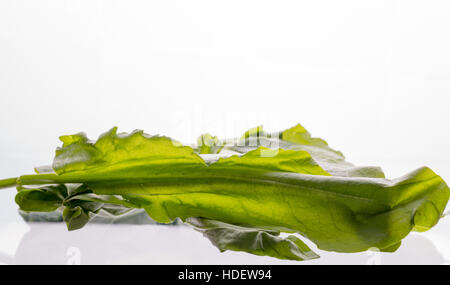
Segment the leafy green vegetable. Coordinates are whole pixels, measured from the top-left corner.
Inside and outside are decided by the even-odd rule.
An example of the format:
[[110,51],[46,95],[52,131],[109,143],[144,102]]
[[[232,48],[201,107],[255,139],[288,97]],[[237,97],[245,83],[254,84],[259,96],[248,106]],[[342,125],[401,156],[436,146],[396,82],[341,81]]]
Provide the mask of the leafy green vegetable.
[[199,137],[197,141],[198,147],[198,152],[201,154],[214,154],[218,153],[222,150],[223,146],[221,144],[220,140],[215,136],[213,136],[209,134],[204,134]]
[[307,260],[320,257],[309,249],[310,248],[299,239],[293,235],[283,238],[279,237],[280,232],[272,230],[265,230],[257,228],[238,226],[217,221],[200,218],[188,218],[187,223],[191,225],[197,230],[201,232],[222,252],[228,250],[239,251],[243,251],[258,255],[270,256],[282,259],[299,260]]
[[342,153],[331,148],[324,140],[312,137],[300,124],[279,133],[268,134],[260,127],[247,131],[240,139],[222,140],[208,134],[201,136],[195,148],[184,146],[166,137],[146,135],[141,131],[118,134],[114,128],[100,136],[97,141],[90,141],[83,133],[59,137],[64,144],[57,150],[53,165],[54,173],[37,169],[38,173],[0,181],[0,188],[17,184],[19,191],[15,199],[21,210],[48,212],[63,208],[63,217],[70,230],[81,228],[95,215],[105,212],[115,215],[121,215],[135,208],[143,208],[156,222],[169,223],[179,218],[199,230],[220,250],[234,250],[286,259],[300,260],[318,258],[297,236],[280,237],[279,232],[296,233],[314,242],[320,249],[341,252],[359,252],[374,247],[386,252],[396,251],[402,240],[411,230],[424,231],[434,226],[442,216],[450,195],[450,190],[444,181],[429,168],[423,167],[395,180],[384,179],[384,174],[379,167],[358,167],[346,161]]
[[384,178],[384,174],[380,167],[358,167],[346,161],[344,156],[341,152],[330,148],[324,140],[319,138],[313,138],[304,127],[299,124],[282,132],[271,134],[266,133],[261,127],[249,130],[238,141],[234,140],[228,140],[224,141],[224,149],[236,152],[242,154],[262,146],[269,148],[275,148],[295,150],[302,150],[308,152],[321,167],[333,176]]
[[18,186],[18,192],[15,198],[16,202],[20,207],[20,210],[26,212],[51,212],[50,219],[55,219],[55,211],[62,208],[62,218],[67,224],[69,230],[73,230],[81,228],[96,214],[119,216],[128,212],[135,206],[123,200],[120,196],[104,195],[96,195],[84,184],[61,184],[30,188]]

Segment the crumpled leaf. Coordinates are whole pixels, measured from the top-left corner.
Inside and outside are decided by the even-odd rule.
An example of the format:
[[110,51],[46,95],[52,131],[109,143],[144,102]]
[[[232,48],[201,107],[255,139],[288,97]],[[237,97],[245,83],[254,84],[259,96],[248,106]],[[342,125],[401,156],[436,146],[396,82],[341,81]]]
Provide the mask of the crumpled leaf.
[[86,211],[80,206],[76,206],[74,207],[65,207],[63,213],[63,218],[67,225],[68,230],[70,231],[79,229],[85,226],[89,221],[89,213]]
[[152,160],[156,161],[162,159],[166,160],[170,159],[196,163],[204,163],[200,157],[192,155],[193,151],[191,147],[184,147],[179,143],[167,137],[155,136],[150,136],[144,133],[140,130],[136,130],[129,134],[123,133],[117,134],[117,126],[107,132],[101,135],[97,141],[93,142],[88,139],[84,133],[67,136],[61,136],[60,139],[63,143],[63,146],[57,149],[53,164],[53,168],[57,174],[94,168],[112,166],[125,161],[131,161],[138,163],[143,160],[148,161]]
[[[48,212],[47,221],[58,221],[62,218],[66,223],[69,230],[73,230],[80,229],[92,219],[101,217],[110,216],[118,217],[127,213],[133,209],[134,205],[126,201],[121,196],[107,195],[96,195],[84,184],[61,184],[57,185],[50,185],[39,187],[28,188],[21,186],[18,187],[18,192],[15,199],[20,208],[20,213],[25,219],[43,221],[47,217],[40,215],[30,215],[29,212]],[[62,213],[58,214],[59,209]],[[108,219],[112,222],[114,220]]]
[[290,235],[285,238],[280,237],[280,231],[266,230],[250,227],[246,227],[229,224],[223,222],[210,220],[201,218],[188,218],[186,222],[197,230],[203,233],[204,236],[210,240],[212,244],[218,248],[222,252],[227,250],[238,251],[242,251],[257,255],[269,256],[281,259],[296,260],[300,261],[318,258],[319,256],[310,249],[307,245],[294,235]]

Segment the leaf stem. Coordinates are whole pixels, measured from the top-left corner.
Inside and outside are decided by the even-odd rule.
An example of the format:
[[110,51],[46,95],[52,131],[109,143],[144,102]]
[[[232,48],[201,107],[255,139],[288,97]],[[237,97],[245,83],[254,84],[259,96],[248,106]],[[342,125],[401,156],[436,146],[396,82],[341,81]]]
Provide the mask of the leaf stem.
[[16,186],[17,182],[17,177],[13,178],[11,178],[0,180],[0,189],[5,188],[13,187]]
[[63,183],[68,181],[58,181],[61,180],[59,175],[53,174],[32,174],[30,175],[23,175],[18,178],[18,184],[23,185],[35,185],[46,184]]

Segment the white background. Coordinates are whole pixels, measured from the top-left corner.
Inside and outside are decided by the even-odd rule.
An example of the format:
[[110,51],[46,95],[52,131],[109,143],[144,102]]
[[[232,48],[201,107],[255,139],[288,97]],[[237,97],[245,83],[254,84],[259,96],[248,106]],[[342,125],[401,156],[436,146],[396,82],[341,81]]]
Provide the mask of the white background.
[[[390,177],[397,177],[425,164],[450,182],[450,114],[450,1],[444,1],[210,1],[35,1],[1,0],[0,9],[0,178],[31,172],[33,167],[50,163],[60,135],[83,131],[93,138],[114,125],[127,132],[139,127],[151,134],[169,135],[185,143],[194,143],[199,133],[208,132],[223,137],[239,136],[248,128],[263,124],[270,131],[282,130],[300,122],[315,136],[325,138],[333,148],[343,151],[349,161],[359,165],[380,165]],[[181,242],[167,228],[168,234],[153,235],[154,242],[160,247],[172,236],[171,243],[190,244],[191,251],[184,246],[171,254],[147,256],[124,255],[108,261],[101,256],[105,251],[84,262],[145,263],[272,263],[276,260],[235,253],[220,254],[197,233],[184,233],[188,236]],[[0,252],[13,257],[23,236],[29,229],[17,215],[13,188],[0,192]],[[436,230],[426,236],[446,260],[450,260],[450,249],[444,247],[450,238],[450,230]],[[340,254],[329,262],[366,262]],[[43,262],[51,262],[38,252],[16,262],[32,262],[31,256]],[[75,242],[84,242],[51,226],[41,231],[53,230],[64,239],[75,238]],[[133,228],[140,235],[152,236],[153,231]],[[83,238],[99,229],[91,227],[80,234]],[[400,259],[391,262],[407,262],[410,257],[396,253]],[[123,251],[133,252],[128,243],[123,242]],[[445,221],[436,228],[450,228]],[[198,251],[209,252],[202,260]],[[407,240],[402,250],[408,252]]]

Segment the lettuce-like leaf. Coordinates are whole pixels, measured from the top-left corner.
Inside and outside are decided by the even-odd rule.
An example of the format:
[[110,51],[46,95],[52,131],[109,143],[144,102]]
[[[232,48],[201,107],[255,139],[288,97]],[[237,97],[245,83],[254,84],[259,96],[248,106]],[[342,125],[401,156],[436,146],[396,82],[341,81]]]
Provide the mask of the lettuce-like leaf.
[[[220,250],[238,250],[258,254],[297,260],[317,258],[307,246],[296,237],[280,238],[278,232],[297,233],[315,243],[320,249],[341,252],[357,252],[376,247],[383,251],[395,251],[402,240],[411,230],[423,231],[433,227],[440,219],[450,196],[450,191],[446,183],[426,166],[394,180],[385,179],[382,170],[376,167],[358,167],[346,161],[342,153],[330,148],[324,140],[312,137],[300,124],[280,133],[268,134],[260,127],[250,130],[237,140],[220,140],[210,135],[201,137],[202,145],[194,149],[180,144],[166,137],[150,136],[138,130],[129,134],[119,133],[115,127],[99,137],[98,141],[91,141],[83,134],[60,137],[64,145],[57,150],[53,165],[54,173],[42,173],[22,176],[16,179],[19,189],[16,200],[23,211],[52,211],[59,205],[64,208],[63,216],[70,229],[81,228],[94,214],[110,207],[121,209],[143,208],[156,222],[169,223],[178,218],[189,222],[204,233]],[[26,185],[45,185],[28,189]],[[10,178],[3,185],[12,185]],[[66,185],[79,185],[71,188]]]
[[368,166],[362,167],[356,166],[346,161],[344,155],[340,152],[329,147],[326,141],[320,138],[313,138],[310,134],[302,125],[298,124],[297,125],[284,131],[270,134],[264,131],[262,126],[249,130],[239,139],[230,139],[222,141],[223,146],[222,151],[231,151],[243,154],[262,146],[273,149],[279,149],[302,150],[308,152],[321,167],[333,176],[358,177],[385,178],[383,171],[378,167]]

